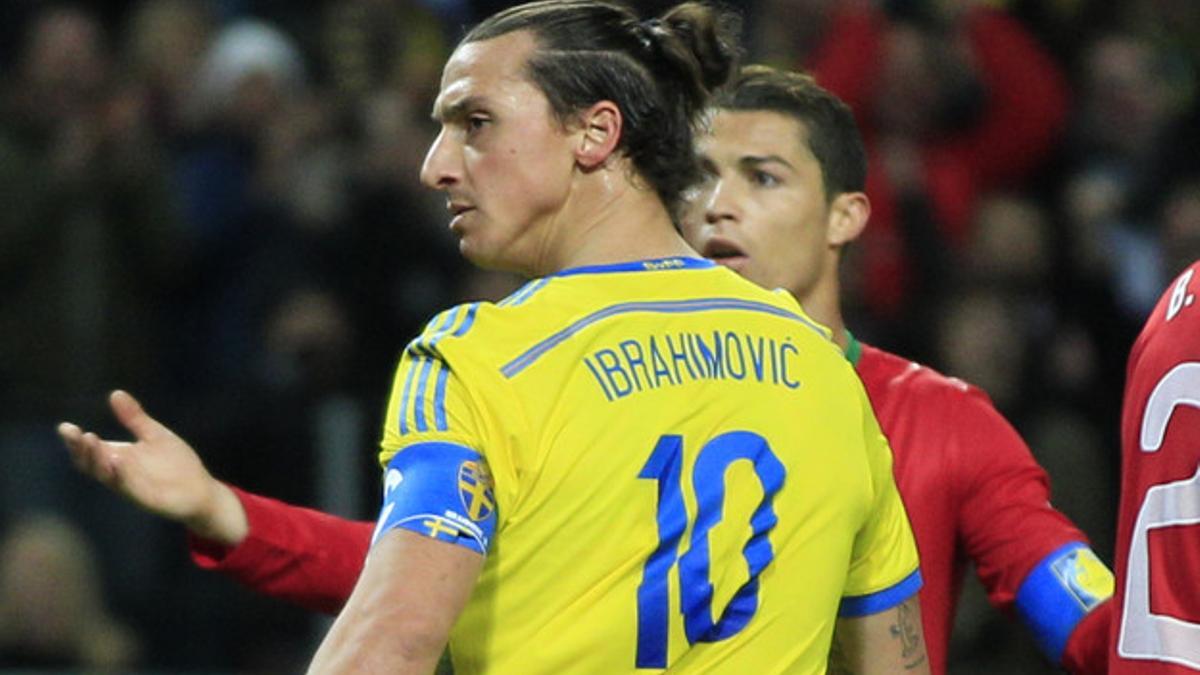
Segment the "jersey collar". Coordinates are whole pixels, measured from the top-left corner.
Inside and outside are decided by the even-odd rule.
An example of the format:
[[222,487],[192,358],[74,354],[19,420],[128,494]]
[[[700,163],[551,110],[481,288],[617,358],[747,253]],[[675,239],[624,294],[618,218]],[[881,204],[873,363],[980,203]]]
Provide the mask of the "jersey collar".
[[848,329],[846,331],[848,342],[844,353],[845,357],[853,366],[857,367],[862,355],[862,345]]
[[600,265],[583,266],[564,269],[546,276],[548,277],[559,277],[586,274],[643,271],[657,271],[683,269],[703,269],[715,267],[716,263],[705,259],[689,257],[669,257]]

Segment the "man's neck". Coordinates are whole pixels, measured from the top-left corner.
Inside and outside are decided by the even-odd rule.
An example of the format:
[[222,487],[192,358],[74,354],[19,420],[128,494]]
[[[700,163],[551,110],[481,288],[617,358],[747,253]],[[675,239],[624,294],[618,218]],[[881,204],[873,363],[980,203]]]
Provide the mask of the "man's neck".
[[808,315],[815,320],[830,329],[832,341],[845,351],[849,344],[850,338],[843,319],[840,306],[840,289],[836,277],[836,266],[830,276],[817,283],[815,287],[805,294],[799,294],[793,293]]
[[625,178],[617,179],[610,175],[599,190],[579,190],[550,229],[555,240],[546,249],[548,254],[542,258],[542,274],[583,266],[613,264],[645,259],[698,255],[681,237],[672,223],[668,212],[655,192],[630,185]]

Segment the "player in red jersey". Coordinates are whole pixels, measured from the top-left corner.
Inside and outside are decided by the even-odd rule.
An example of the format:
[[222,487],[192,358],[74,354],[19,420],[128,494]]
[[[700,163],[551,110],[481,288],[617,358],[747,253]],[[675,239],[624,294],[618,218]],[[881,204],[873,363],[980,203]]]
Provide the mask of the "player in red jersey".
[[[1079,674],[1106,671],[1112,577],[1087,546],[1085,535],[1049,504],[1048,479],[1019,436],[980,390],[903,358],[859,342],[844,328],[839,299],[838,270],[841,248],[860,234],[871,208],[862,190],[866,165],[857,128],[847,107],[803,75],[750,67],[718,102],[710,135],[700,141],[711,180],[694,198],[695,208],[684,229],[692,246],[763,286],[787,288],[799,298],[809,314],[829,327],[860,375],[895,454],[895,474],[916,535],[925,585],[920,598],[931,671],[944,674],[953,616],[967,563],[973,562],[994,606],[1017,610],[1051,661]],[[186,506],[148,502],[150,495],[132,495],[142,505],[187,522],[192,530],[208,538],[192,537],[193,557],[200,566],[218,570],[259,591],[326,612],[336,611],[352,589],[369,542],[372,524],[349,522],[254,495],[218,483],[205,473],[204,489]],[[143,416],[131,401],[119,396],[115,404],[119,418]],[[157,482],[166,482],[170,462],[163,460]]]
[[718,101],[711,134],[700,140],[700,150],[712,176],[684,230],[690,242],[708,257],[720,261],[763,286],[788,288],[812,316],[829,327],[860,375],[895,456],[894,471],[911,520],[921,556],[923,625],[933,673],[944,672],[951,625],[967,562],[973,562],[993,604],[1003,610],[1016,609],[1050,659],[1074,672],[1104,672],[1112,576],[1087,546],[1085,535],[1049,504],[1048,479],[1020,437],[980,390],[903,358],[859,342],[846,329],[841,314],[838,277],[840,250],[863,231],[871,206],[862,191],[866,167],[858,132],[847,107],[804,75],[750,67]]
[[1200,260],[1181,274],[1161,297],[1132,350],[1128,364],[1122,423],[1123,462],[1116,559],[1117,583],[1109,673],[1148,675],[1200,672],[1200,584],[1196,574],[1200,567],[1200,306]]

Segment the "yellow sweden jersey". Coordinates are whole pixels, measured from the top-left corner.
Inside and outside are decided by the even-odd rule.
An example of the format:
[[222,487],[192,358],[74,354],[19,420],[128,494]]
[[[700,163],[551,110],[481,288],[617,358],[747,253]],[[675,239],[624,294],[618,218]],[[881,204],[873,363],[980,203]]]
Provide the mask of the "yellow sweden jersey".
[[919,582],[913,537],[891,476],[891,455],[853,369],[819,326],[806,317],[789,294],[762,290],[727,270],[695,259],[667,259],[571,270],[531,282],[500,304],[468,304],[440,314],[408,348],[397,372],[383,440],[383,463],[416,444],[438,441],[467,446],[483,454],[494,482],[497,527],[476,590],[452,633],[451,652],[458,675],[474,673],[657,672],[824,673],[835,617],[888,608],[914,594]]

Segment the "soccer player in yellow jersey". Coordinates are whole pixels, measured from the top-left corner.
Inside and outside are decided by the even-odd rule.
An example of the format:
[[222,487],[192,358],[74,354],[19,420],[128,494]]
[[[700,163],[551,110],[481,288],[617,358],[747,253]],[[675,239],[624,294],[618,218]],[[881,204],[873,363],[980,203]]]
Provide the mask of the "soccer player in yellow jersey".
[[[469,33],[447,63],[434,113],[442,128],[421,170],[424,183],[445,192],[463,253],[476,264],[521,272],[535,280],[503,303],[460,306],[438,315],[407,348],[396,377],[383,440],[384,503],[363,575],[312,663],[311,672],[430,672],[448,638],[457,673],[623,672],[824,673],[837,615],[839,643],[858,673],[927,672],[921,645],[891,635],[894,612],[915,612],[920,577],[911,533],[891,475],[890,453],[852,369],[827,336],[786,293],[765,291],[696,256],[673,227],[684,190],[698,181],[691,129],[711,90],[733,70],[727,17],[701,5],[680,5],[659,20],[641,21],[622,5],[600,0],[524,4],[494,16]],[[101,443],[69,432],[69,442]]]

